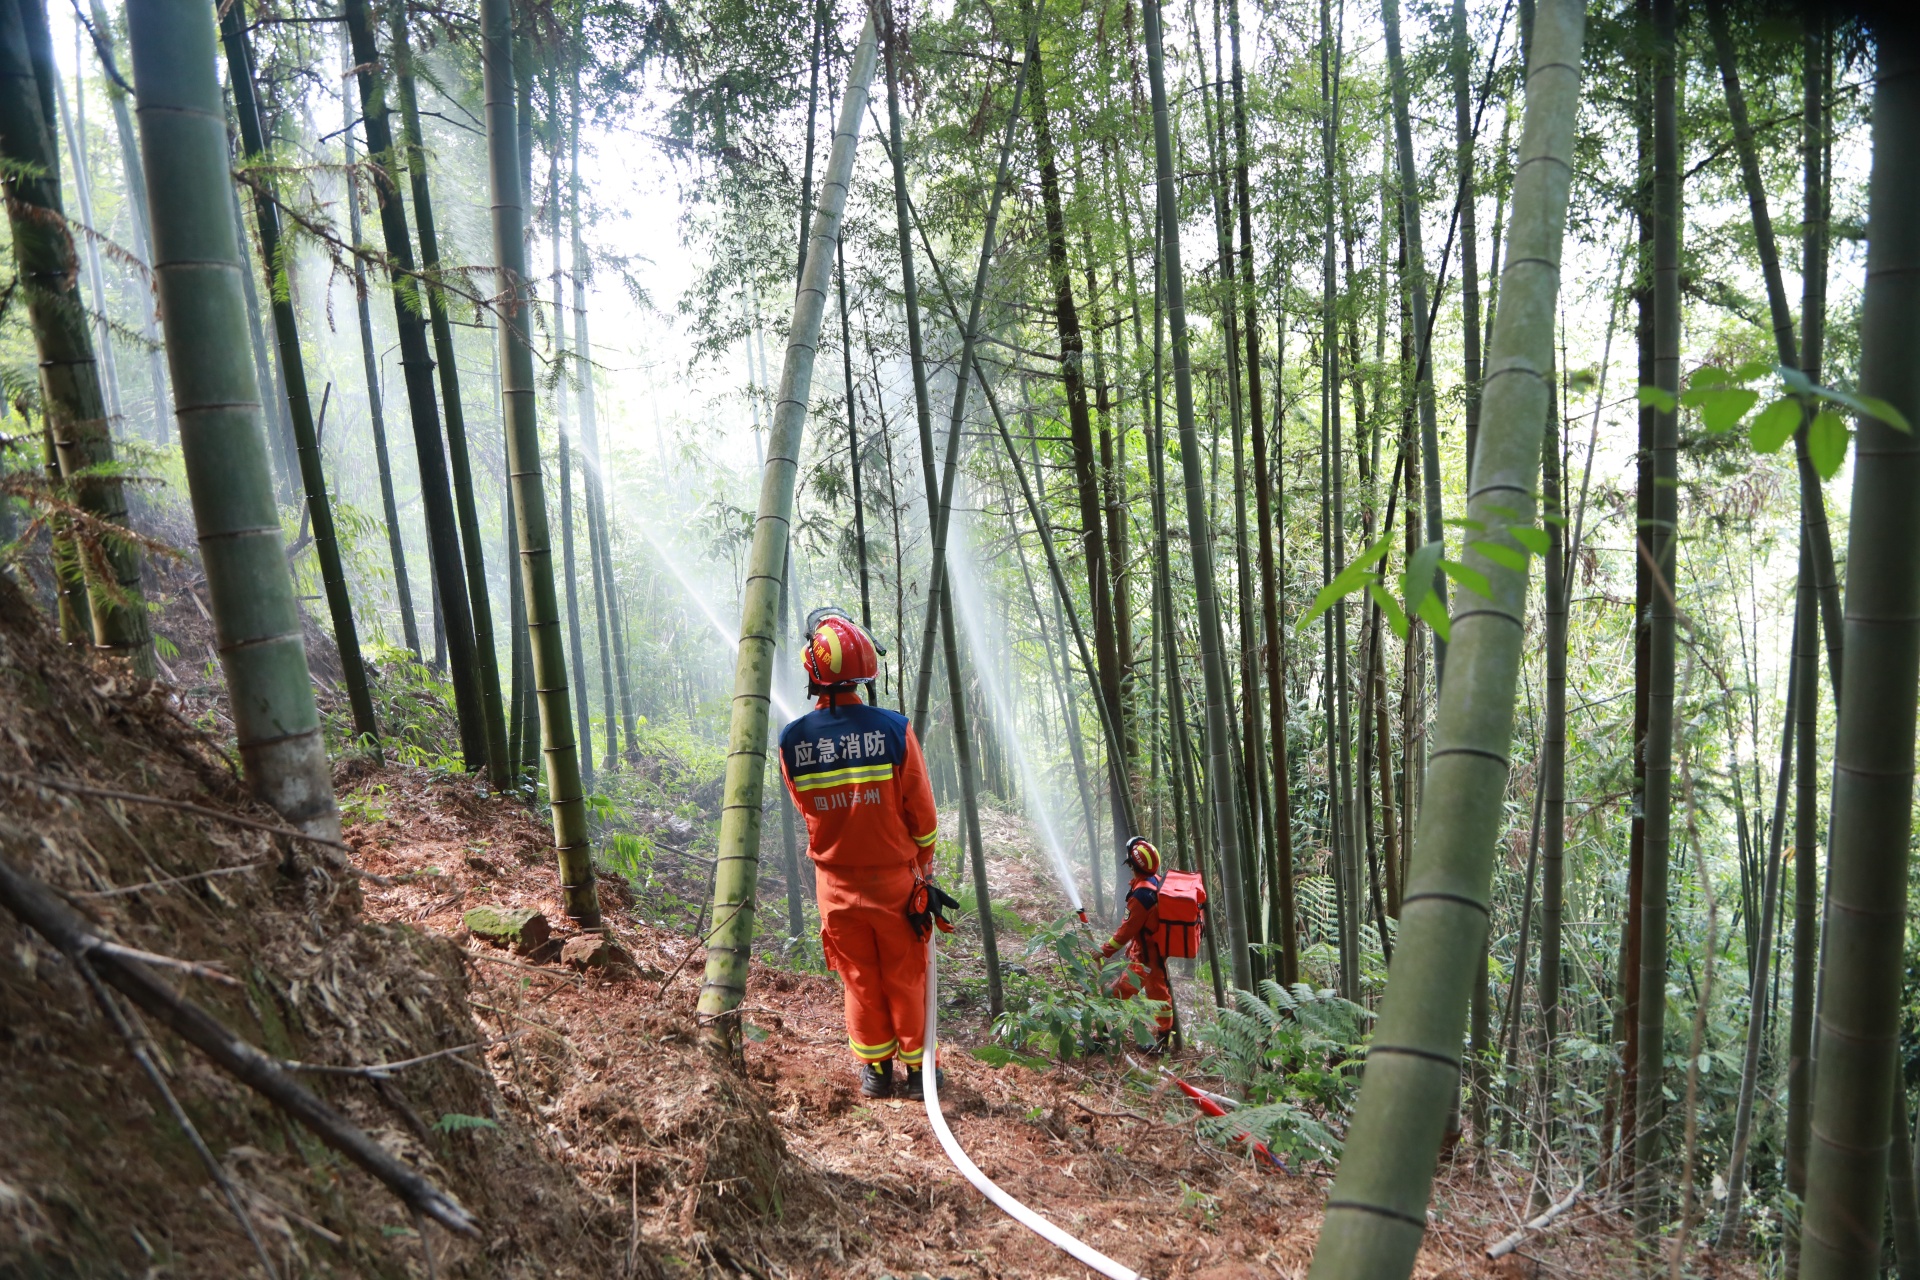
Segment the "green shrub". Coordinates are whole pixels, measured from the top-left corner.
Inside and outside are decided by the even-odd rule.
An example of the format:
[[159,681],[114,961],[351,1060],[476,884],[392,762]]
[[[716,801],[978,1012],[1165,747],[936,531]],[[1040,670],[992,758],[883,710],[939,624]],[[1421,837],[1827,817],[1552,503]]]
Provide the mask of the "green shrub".
[[1025,949],[1027,956],[1048,956],[1047,972],[1038,975],[1010,967],[1006,972],[1005,1011],[994,1021],[993,1036],[1015,1053],[1035,1049],[1052,1053],[1063,1060],[1090,1053],[1111,1053],[1133,1039],[1150,1040],[1156,1030],[1159,1006],[1139,995],[1123,1000],[1106,994],[1126,970],[1128,961],[1121,955],[1104,962],[1074,916],[1065,916],[1032,932]]
[[1199,1032],[1210,1071],[1243,1086],[1248,1105],[1224,1117],[1202,1122],[1202,1130],[1226,1142],[1250,1131],[1277,1153],[1331,1160],[1339,1156],[1341,1119],[1356,1095],[1365,1054],[1366,1028],[1373,1014],[1331,991],[1299,983],[1290,989],[1269,979],[1259,983],[1259,994],[1236,989],[1232,1006],[1218,1010],[1215,1020]]

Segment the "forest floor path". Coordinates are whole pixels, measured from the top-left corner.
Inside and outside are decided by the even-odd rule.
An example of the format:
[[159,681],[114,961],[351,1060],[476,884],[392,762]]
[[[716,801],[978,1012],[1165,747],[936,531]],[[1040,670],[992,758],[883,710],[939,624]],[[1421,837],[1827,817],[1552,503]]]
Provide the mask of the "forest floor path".
[[[919,1102],[860,1099],[846,1046],[837,979],[767,952],[753,964],[744,1011],[744,1077],[696,1046],[693,1011],[702,965],[693,924],[663,921],[660,903],[697,903],[706,874],[697,858],[670,856],[638,895],[610,875],[601,882],[611,936],[638,965],[622,980],[564,966],[556,956],[569,932],[554,887],[547,833],[522,806],[476,794],[470,782],[390,767],[343,780],[349,842],[362,869],[395,881],[366,885],[366,912],[449,937],[469,956],[472,1008],[494,1038],[487,1059],[505,1097],[548,1150],[623,1222],[632,1254],[660,1257],[669,1275],[1076,1277],[1085,1270],[991,1207],[945,1160]],[[1158,1280],[1304,1276],[1332,1172],[1316,1163],[1282,1173],[1199,1135],[1191,1106],[1164,1081],[1151,1088],[1121,1060],[993,1066],[966,1051],[987,1042],[984,1019],[967,1011],[978,973],[963,932],[955,937],[954,1012],[943,1009],[944,1110],[963,1148],[1010,1193],[1110,1255]],[[1483,1250],[1526,1216],[1524,1171],[1479,1173],[1466,1158],[1443,1165],[1417,1274],[1424,1277],[1606,1275],[1626,1264],[1627,1248],[1617,1216],[1581,1204],[1510,1258],[1489,1263]],[[1058,915],[1058,892],[1018,818],[995,817],[990,833],[995,900],[1024,922]],[[464,913],[478,906],[538,909],[553,926],[553,941],[527,957],[495,949],[465,929]],[[764,888],[762,914],[784,911],[784,889],[777,880]],[[1017,936],[1002,938],[1002,962],[1022,963]],[[1174,1068],[1199,1070],[1191,1055]]]

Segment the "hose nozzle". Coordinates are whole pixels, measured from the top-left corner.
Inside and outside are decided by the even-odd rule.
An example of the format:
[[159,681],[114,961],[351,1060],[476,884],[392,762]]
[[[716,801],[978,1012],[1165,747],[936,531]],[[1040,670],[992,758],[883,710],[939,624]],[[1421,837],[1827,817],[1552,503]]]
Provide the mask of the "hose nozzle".
[[1089,922],[1085,908],[1080,908],[1077,912],[1078,921],[1084,926],[1089,924]]

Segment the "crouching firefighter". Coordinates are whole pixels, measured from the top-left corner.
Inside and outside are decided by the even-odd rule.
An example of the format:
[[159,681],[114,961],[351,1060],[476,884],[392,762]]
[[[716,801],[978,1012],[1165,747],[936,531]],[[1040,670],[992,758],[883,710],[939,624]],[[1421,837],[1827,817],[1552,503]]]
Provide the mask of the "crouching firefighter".
[[1166,960],[1172,957],[1194,958],[1206,893],[1198,874],[1178,871],[1163,872],[1157,847],[1139,835],[1127,842],[1123,860],[1131,874],[1126,918],[1100,952],[1103,961],[1125,947],[1130,963],[1109,994],[1124,1000],[1141,991],[1158,1006],[1154,1053],[1167,1051],[1176,1025]]
[[[930,880],[938,816],[921,748],[905,715],[864,703],[858,689],[877,679],[877,646],[865,631],[837,609],[810,614],[803,663],[816,709],[790,723],[780,735],[781,767],[793,800],[806,819],[809,856],[817,866],[817,897],[825,962],[842,977],[849,1044],[860,1064],[861,1093],[869,1097],[922,1096],[928,937],[934,924],[952,929],[939,913],[953,903]],[[897,1058],[905,1068],[905,1079],[896,1087],[892,1063]]]

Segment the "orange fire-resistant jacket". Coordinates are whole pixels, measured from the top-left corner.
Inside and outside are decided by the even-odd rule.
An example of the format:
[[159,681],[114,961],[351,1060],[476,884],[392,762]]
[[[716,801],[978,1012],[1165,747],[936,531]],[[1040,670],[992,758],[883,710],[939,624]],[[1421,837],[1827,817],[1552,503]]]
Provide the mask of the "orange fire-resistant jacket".
[[861,1060],[875,1064],[897,1056],[913,1067],[923,1054],[926,949],[907,923],[905,909],[916,876],[930,870],[938,823],[929,775],[919,744],[905,716],[841,694],[785,727],[780,738],[782,768],[790,793],[808,823],[808,852],[818,869],[816,888],[825,957],[844,982],[850,1047]]
[[1125,948],[1133,960],[1164,970],[1166,958],[1154,944],[1150,928],[1157,923],[1158,894],[1155,879],[1135,874],[1132,879],[1127,897],[1127,916],[1106,946],[1101,949],[1104,956]]
[[1155,879],[1135,874],[1132,879],[1127,899],[1127,917],[1102,950],[1102,956],[1109,956],[1125,947],[1131,963],[1110,993],[1121,1000],[1143,990],[1147,999],[1167,1006],[1157,1015],[1157,1029],[1163,1033],[1171,1031],[1173,1023],[1166,957],[1155,943],[1151,927],[1157,923],[1158,892]]

